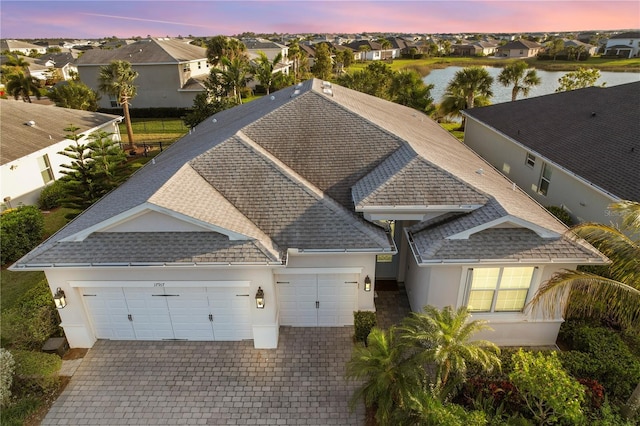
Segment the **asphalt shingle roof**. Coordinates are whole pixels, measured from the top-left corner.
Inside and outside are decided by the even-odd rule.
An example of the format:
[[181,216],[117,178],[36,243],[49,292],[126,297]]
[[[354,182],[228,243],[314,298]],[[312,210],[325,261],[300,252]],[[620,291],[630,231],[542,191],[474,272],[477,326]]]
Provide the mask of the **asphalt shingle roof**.
[[[566,258],[567,254],[558,252],[558,242],[566,228],[508,180],[432,120],[412,109],[335,85],[329,89],[321,80],[309,80],[255,101],[211,116],[126,181],[17,263],[18,267],[26,265],[85,263],[118,263],[211,262],[254,263],[282,261],[287,249],[382,252],[395,249],[383,228],[366,220],[354,210],[354,198],[374,207],[396,202],[407,206],[419,202],[440,203],[461,202],[483,204],[470,214],[448,215],[436,222],[427,221],[410,229],[414,252],[423,261],[432,261],[433,241],[509,216],[557,234],[557,238],[520,235],[521,241],[537,242],[535,255]],[[191,223],[204,228],[202,232],[170,232],[125,234],[116,228],[104,233],[106,225],[148,208],[191,218]],[[471,238],[441,247],[455,247],[446,254],[454,259],[476,249],[487,257],[498,256],[505,239],[496,237],[495,243],[482,247]],[[153,250],[145,253],[139,240],[153,245]],[[597,255],[589,248],[584,257]],[[226,236],[235,232],[235,239]]]
[[623,199],[640,201],[640,93],[640,81],[606,88],[593,87],[541,96],[463,111],[466,115],[494,129],[546,159],[572,172],[602,189]]
[[154,38],[152,39],[145,39],[114,49],[93,49],[86,52],[76,60],[76,65],[106,65],[115,60],[125,60],[133,65],[144,64],[171,63],[178,63],[196,60],[204,60],[206,57],[206,49],[201,47],[189,44],[187,40],[173,39]]
[[[78,132],[83,133],[122,118],[114,115],[63,108],[50,105],[44,105],[12,100],[0,100],[0,164],[5,164],[33,153],[64,140],[69,132],[63,130],[71,124],[79,128]],[[34,126],[26,125],[29,121],[35,122]]]

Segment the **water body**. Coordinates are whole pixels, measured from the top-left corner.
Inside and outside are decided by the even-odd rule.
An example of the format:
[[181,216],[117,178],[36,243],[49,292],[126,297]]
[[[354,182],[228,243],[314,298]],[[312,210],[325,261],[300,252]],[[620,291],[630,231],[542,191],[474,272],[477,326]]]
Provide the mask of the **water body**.
[[[462,67],[451,66],[446,68],[433,70],[422,80],[427,84],[433,84],[434,88],[430,91],[435,103],[440,103],[444,94],[446,87],[453,77],[456,72],[462,69]],[[534,97],[554,93],[559,86],[558,79],[564,75],[567,71],[552,71],[536,70],[541,80],[540,85],[533,87],[530,91],[528,97]],[[640,81],[640,73],[630,72],[614,72],[600,71],[601,76],[596,84],[606,83],[606,87]],[[512,87],[506,87],[497,82],[497,77],[503,68],[497,67],[485,67],[494,79],[494,83],[492,89],[494,94],[490,101],[493,104],[511,101],[511,93]],[[523,95],[519,95],[517,99],[524,99]]]

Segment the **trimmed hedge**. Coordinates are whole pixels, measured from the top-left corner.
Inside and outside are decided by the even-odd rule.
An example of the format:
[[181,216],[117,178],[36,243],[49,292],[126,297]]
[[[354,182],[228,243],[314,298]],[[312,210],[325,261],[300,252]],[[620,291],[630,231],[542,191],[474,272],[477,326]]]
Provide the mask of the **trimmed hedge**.
[[[190,108],[164,107],[159,107],[157,108],[132,108],[129,112],[131,118],[175,118],[180,119],[192,109]],[[123,111],[122,108],[99,108],[98,112],[117,115],[122,115]]]
[[567,226],[570,227],[574,225],[573,219],[569,213],[563,208],[558,206],[546,206],[545,208],[558,219],[562,222]]
[[14,209],[5,210],[0,216],[0,245],[2,248],[0,252],[1,265],[17,260],[27,253],[41,242],[44,234],[44,217],[40,210],[34,206],[24,206]]
[[15,362],[15,373],[13,387],[13,392],[16,396],[43,395],[49,395],[54,393],[58,388],[60,384],[60,379],[57,373],[61,369],[62,361],[58,355],[39,352],[16,350],[12,352]]
[[368,336],[372,328],[377,325],[377,321],[375,312],[365,311],[354,311],[354,318],[355,338],[357,342],[363,342],[366,346]]

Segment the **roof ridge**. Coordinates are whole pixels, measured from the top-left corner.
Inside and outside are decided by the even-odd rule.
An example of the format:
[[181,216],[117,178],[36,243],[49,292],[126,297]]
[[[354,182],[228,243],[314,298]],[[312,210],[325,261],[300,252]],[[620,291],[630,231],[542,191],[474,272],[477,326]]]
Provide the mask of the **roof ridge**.
[[[303,190],[332,210],[347,219],[350,224],[362,232],[368,235],[374,240],[378,240],[377,236],[371,233],[359,220],[355,220],[354,215],[343,206],[283,162],[250,138],[241,130],[235,134],[243,144],[255,152],[275,166],[280,172],[284,174],[290,179],[300,185]],[[387,245],[388,241],[377,241],[383,245]]]

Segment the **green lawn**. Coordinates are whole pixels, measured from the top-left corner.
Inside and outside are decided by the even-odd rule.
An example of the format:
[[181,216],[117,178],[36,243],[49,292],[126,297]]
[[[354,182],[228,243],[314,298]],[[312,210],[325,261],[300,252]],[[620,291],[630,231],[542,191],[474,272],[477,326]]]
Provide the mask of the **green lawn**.
[[448,131],[454,136],[461,141],[463,141],[464,137],[464,130],[460,129],[460,127],[461,123],[457,122],[442,122],[444,123],[439,123],[441,127]]
[[[188,130],[183,121],[179,119],[132,119],[132,123],[134,142],[139,145],[148,142],[161,142],[164,144],[169,144],[174,142],[186,134]],[[122,139],[125,144],[128,142],[127,131],[123,121],[119,126]]]
[[44,273],[39,271],[17,272],[9,271],[4,269],[0,271],[0,307],[3,311],[12,307],[23,294],[28,291],[44,278]]

